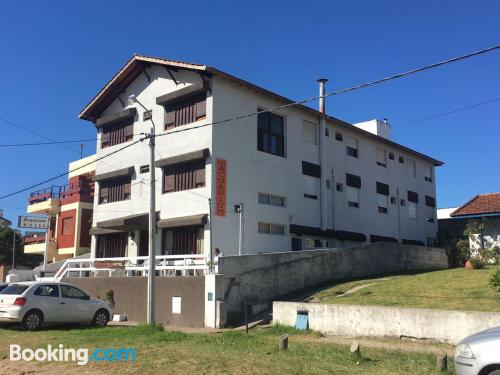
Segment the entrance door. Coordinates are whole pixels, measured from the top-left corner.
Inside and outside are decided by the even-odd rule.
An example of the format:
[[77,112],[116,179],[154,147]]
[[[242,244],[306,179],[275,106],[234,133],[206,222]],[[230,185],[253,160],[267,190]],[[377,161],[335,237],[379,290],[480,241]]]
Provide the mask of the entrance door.
[[148,246],[149,244],[149,240],[148,231],[142,230],[144,231],[140,231],[139,248],[139,256],[148,256],[149,252]]

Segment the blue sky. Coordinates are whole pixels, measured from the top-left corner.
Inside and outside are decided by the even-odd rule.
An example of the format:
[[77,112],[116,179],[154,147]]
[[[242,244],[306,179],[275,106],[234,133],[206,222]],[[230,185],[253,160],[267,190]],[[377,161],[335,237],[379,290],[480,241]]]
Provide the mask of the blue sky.
[[[180,2],[119,0],[115,1],[28,1],[2,2],[0,8],[0,116],[55,140],[95,138],[95,129],[90,123],[78,120],[78,112],[134,53],[138,53],[196,62],[213,66],[297,100],[317,95],[317,77],[329,77],[328,91],[332,91],[500,43],[500,2],[493,0],[477,2],[459,0],[406,2],[400,1],[247,1],[200,1]],[[475,194],[500,191],[499,101],[430,121],[402,126],[427,117],[500,97],[500,50],[489,54],[388,83],[327,99],[328,113],[349,122],[357,122],[373,118],[388,118],[393,128],[393,140],[444,161],[445,165],[437,170],[438,206],[445,207],[460,205]],[[79,158],[78,144],[73,144],[74,151],[55,145],[23,148],[0,148],[2,171],[0,179],[0,196],[66,171],[68,162]],[[18,143],[43,141],[0,120],[1,143]],[[14,221],[26,210],[27,192],[0,201],[6,217]],[[86,143],[85,152],[92,153],[96,143]],[[67,178],[62,178],[54,184],[64,184]]]

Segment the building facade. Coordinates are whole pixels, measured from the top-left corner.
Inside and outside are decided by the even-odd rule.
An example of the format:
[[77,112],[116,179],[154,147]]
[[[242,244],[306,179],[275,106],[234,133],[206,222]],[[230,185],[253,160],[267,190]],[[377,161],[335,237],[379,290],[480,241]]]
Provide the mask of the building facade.
[[469,245],[473,256],[478,256],[481,249],[500,249],[500,193],[491,193],[487,194],[478,194],[466,203],[452,212],[450,215],[453,221],[457,221],[466,222],[470,231],[469,240]]
[[[386,122],[375,120],[356,125],[352,125],[300,104],[274,110],[272,109],[292,102],[288,99],[211,67],[136,55],[128,62],[81,112],[80,118],[93,122],[98,134],[92,243],[92,254],[99,257],[146,255],[149,201],[149,149],[146,141],[131,144],[145,137],[154,121],[156,132],[156,202],[157,222],[156,247],[161,254],[208,254],[211,248],[219,247],[225,255],[297,250],[326,247],[346,247],[370,242],[387,241],[426,245],[434,241],[437,229],[435,175],[434,168],[442,162],[390,141],[390,127]],[[132,94],[147,110],[128,99]]]
[[[50,221],[48,251],[48,262],[58,261],[90,252],[91,237],[89,233],[92,221],[94,194],[95,154],[69,164],[69,180],[67,185],[61,186],[53,186],[30,193],[27,209],[28,214],[38,214],[49,215]],[[45,232],[27,232],[24,237],[24,253],[37,254],[44,254],[46,246],[46,237]]]

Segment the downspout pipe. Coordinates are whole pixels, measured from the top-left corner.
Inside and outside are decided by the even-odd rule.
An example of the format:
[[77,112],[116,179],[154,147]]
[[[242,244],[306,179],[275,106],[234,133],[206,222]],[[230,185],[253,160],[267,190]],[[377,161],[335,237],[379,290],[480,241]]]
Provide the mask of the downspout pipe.
[[325,105],[325,85],[328,80],[324,78],[316,80],[319,84],[319,111],[323,114],[319,116],[319,155],[321,175],[320,176],[320,200],[321,222],[321,229],[325,231],[328,227],[327,195],[326,182],[327,177],[326,158],[326,146],[325,131],[326,125],[325,114],[326,110]]

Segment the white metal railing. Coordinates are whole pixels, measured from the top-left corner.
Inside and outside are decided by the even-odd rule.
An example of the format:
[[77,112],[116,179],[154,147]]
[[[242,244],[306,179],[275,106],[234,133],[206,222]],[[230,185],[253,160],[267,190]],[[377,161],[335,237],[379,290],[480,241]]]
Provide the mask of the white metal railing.
[[[148,256],[139,256],[135,257],[97,258],[75,259],[68,259],[50,280],[59,281],[65,277],[98,277],[100,276],[119,277],[147,276],[149,266],[148,263]],[[180,275],[183,276],[193,276],[206,274],[209,270],[208,258],[204,255],[196,254],[191,254],[187,255],[161,255],[155,257],[155,266],[156,270],[160,276],[168,276],[172,277]]]

